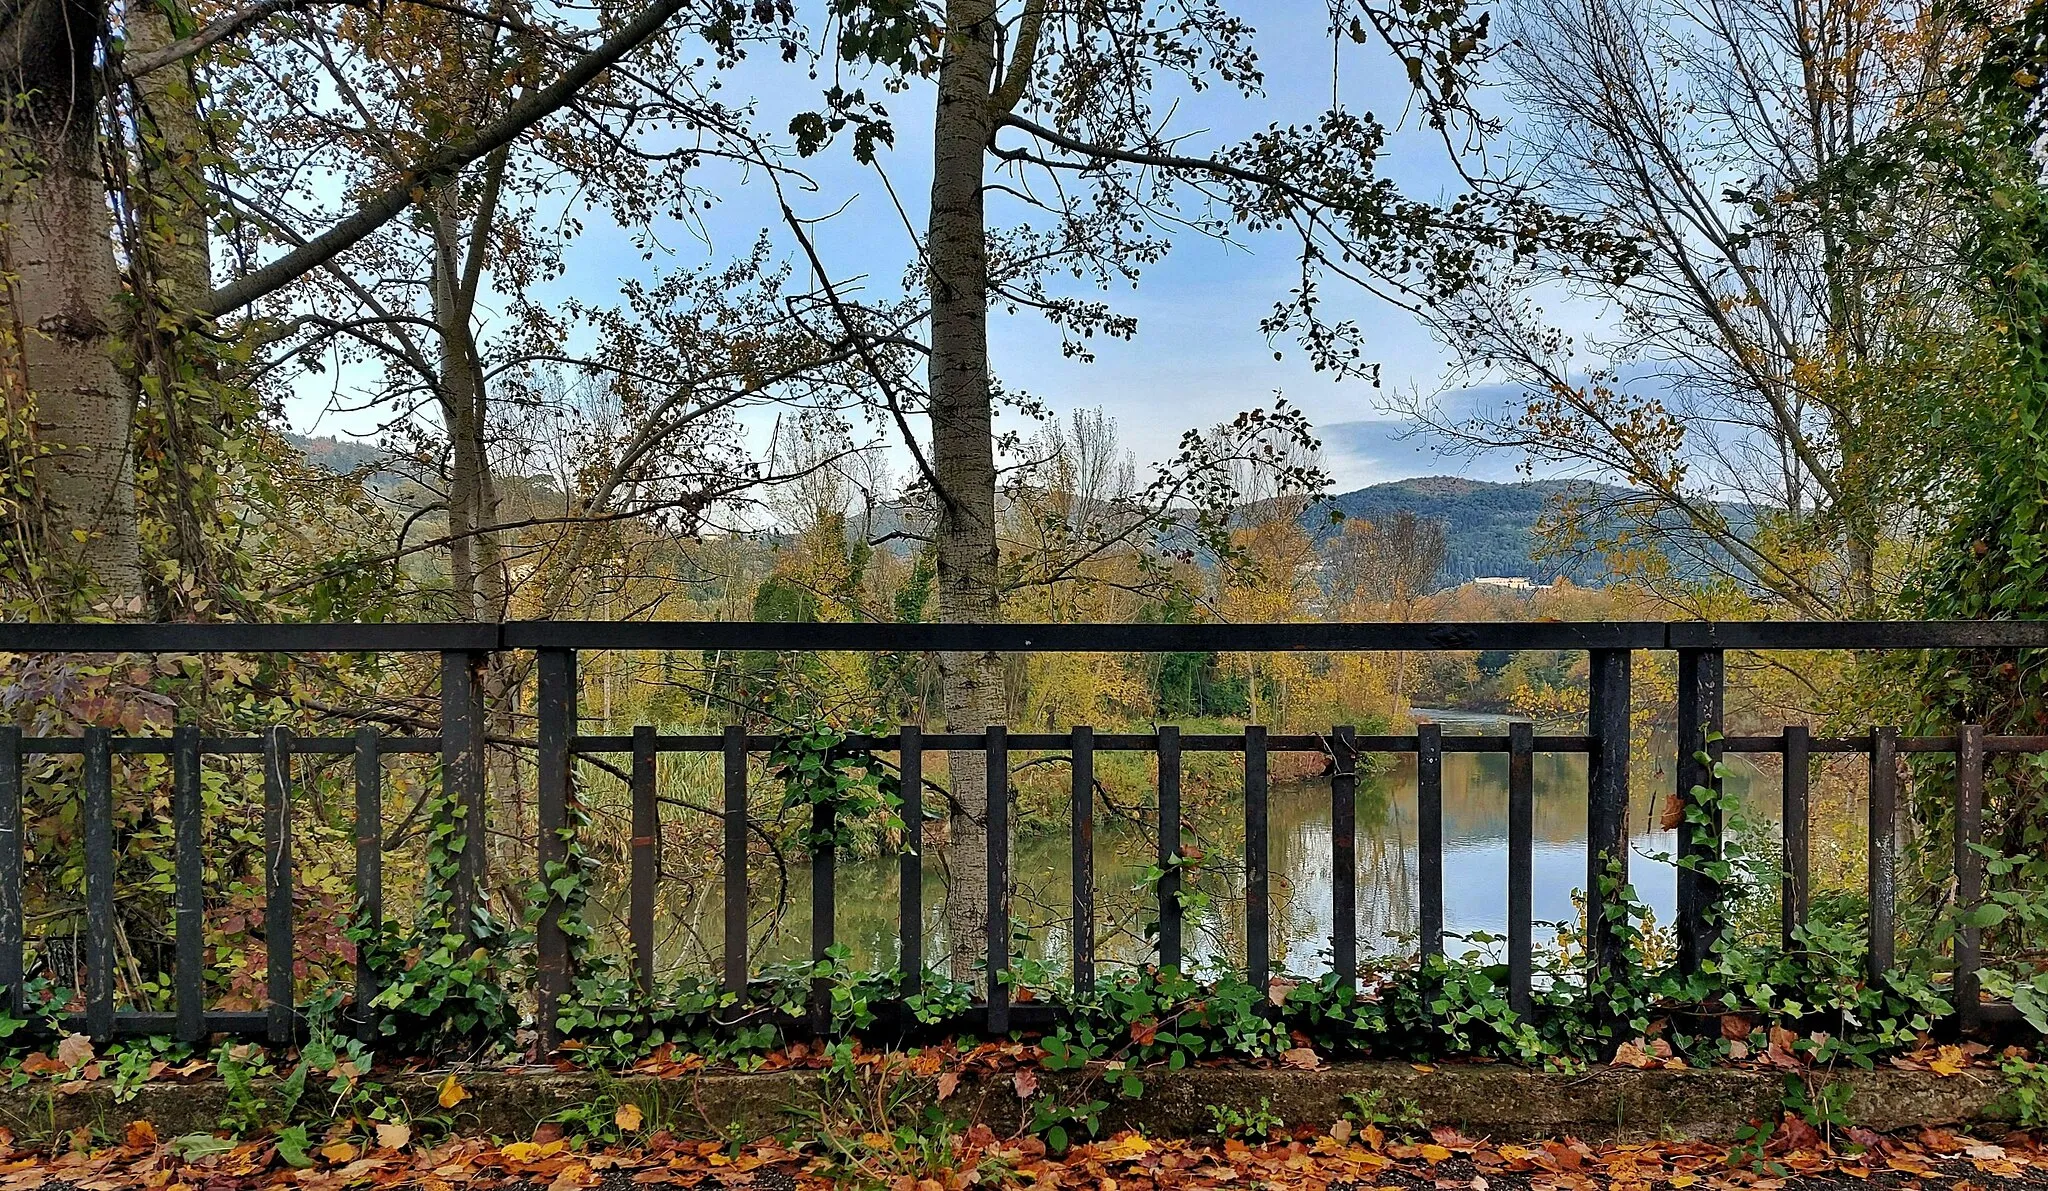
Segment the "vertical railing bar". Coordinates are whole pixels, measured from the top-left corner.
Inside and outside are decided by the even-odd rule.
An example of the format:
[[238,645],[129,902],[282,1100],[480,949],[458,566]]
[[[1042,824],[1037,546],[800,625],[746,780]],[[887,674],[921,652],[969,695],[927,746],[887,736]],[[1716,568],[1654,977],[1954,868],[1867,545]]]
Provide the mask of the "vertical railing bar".
[[355,861],[357,917],[361,927],[372,935],[357,945],[354,1000],[359,1039],[367,1042],[376,1036],[376,1015],[371,1006],[380,990],[369,958],[375,938],[381,933],[383,918],[382,873],[382,770],[380,733],[375,727],[361,727],[355,735],[354,766],[355,790]]
[[1589,729],[1594,742],[1589,762],[1586,904],[1589,930],[1592,935],[1591,958],[1596,979],[1618,977],[1625,957],[1619,925],[1608,918],[1619,888],[1626,885],[1628,861],[1627,818],[1629,805],[1630,697],[1630,653],[1625,649],[1590,650]]
[[1358,967],[1357,944],[1357,910],[1356,767],[1358,756],[1355,726],[1341,724],[1333,729],[1332,814],[1332,966],[1342,988],[1356,988]]
[[1072,728],[1071,798],[1071,927],[1073,963],[1072,981],[1077,994],[1085,994],[1095,983],[1094,866],[1094,728],[1080,724]]
[[1441,725],[1433,721],[1417,724],[1417,785],[1420,954],[1425,960],[1443,955],[1444,909],[1444,883]]
[[1867,874],[1869,911],[1868,980],[1872,987],[1881,987],[1893,964],[1895,943],[1897,753],[1898,731],[1895,727],[1873,727],[1868,792]]
[[630,822],[629,933],[638,985],[644,997],[653,996],[656,968],[654,919],[660,826],[657,799],[657,775],[656,728],[643,723],[634,727],[630,791]]
[[1158,863],[1161,874],[1157,885],[1158,908],[1158,962],[1162,971],[1177,972],[1182,962],[1181,851],[1181,752],[1179,728],[1173,724],[1157,727]]
[[1953,986],[1958,1025],[1965,1033],[1975,1028],[1981,1015],[1979,1006],[1981,943],[1981,931],[1971,916],[1983,896],[1983,857],[1977,851],[1982,829],[1985,758],[1983,725],[1974,723],[1959,726],[1957,752],[1957,807],[1955,819],[1954,855],[1957,878],[1955,908],[1959,918],[1954,945],[1955,968]]
[[204,963],[204,860],[202,848],[201,733],[197,726],[186,724],[173,729],[172,800],[174,911],[174,981],[177,1039],[190,1045],[205,1038]]
[[289,1045],[295,1030],[294,946],[294,880],[291,843],[291,730],[276,724],[265,732],[263,751],[266,904],[264,926],[267,961],[267,1038],[272,1045]]
[[1797,944],[1807,920],[1810,884],[1810,731],[1805,725],[1786,725],[1782,737],[1782,829],[1783,881],[1781,891],[1781,934],[1783,947],[1789,954]]
[[484,719],[481,701],[481,670],[484,655],[472,651],[450,650],[441,654],[442,777],[444,797],[462,816],[461,831],[462,847],[457,866],[457,880],[449,903],[456,930],[467,937],[476,937],[485,874],[486,820],[484,785]]
[[582,875],[570,872],[572,781],[571,743],[575,734],[578,698],[575,650],[545,649],[538,651],[536,794],[536,861],[544,887],[544,902],[536,927],[537,993],[542,1054],[552,1053],[560,1043],[559,1017],[562,1005],[573,987],[569,942],[561,920],[568,903],[557,882],[571,883]]
[[0,1003],[20,1017],[26,1005],[22,986],[25,974],[24,938],[23,875],[25,838],[22,832],[22,772],[21,731],[17,725],[0,726]]
[[1007,1034],[1009,1027],[1010,990],[1008,984],[1011,933],[1009,879],[1010,797],[1006,727],[990,724],[985,735],[987,814],[986,832],[987,850],[987,1031],[992,1035]]
[[1676,795],[1688,814],[1679,824],[1676,917],[1680,970],[1698,972],[1712,950],[1718,931],[1720,889],[1707,867],[1720,858],[1723,815],[1717,803],[1703,803],[1696,790],[1720,791],[1713,765],[1720,759],[1724,692],[1724,656],[1720,650],[1689,649],[1678,651],[1678,678]]
[[747,756],[745,728],[741,725],[726,725],[723,732],[722,749],[724,777],[724,982],[727,992],[737,995],[746,992],[749,962],[749,893],[747,867]]
[[[811,956],[814,967],[827,963],[835,943],[836,909],[836,856],[837,804],[830,798],[813,803],[810,826],[811,912]],[[810,992],[810,1025],[814,1035],[825,1036],[831,1025],[831,982],[823,976],[814,976]]]
[[906,996],[915,995],[922,987],[923,966],[923,795],[921,727],[905,723],[899,730],[899,781],[904,838],[899,860],[899,923],[900,945],[899,965],[902,992]]
[[1271,959],[1270,916],[1269,776],[1267,728],[1249,724],[1244,733],[1246,933],[1247,976],[1255,991],[1263,991],[1269,980]]
[[85,859],[86,977],[86,1012],[89,1034],[97,1043],[112,1040],[115,1019],[114,976],[115,905],[110,732],[102,727],[86,727],[84,734],[84,796],[83,803]]
[[1519,1016],[1527,1017],[1533,1009],[1533,756],[1534,724],[1524,719],[1509,723],[1507,928],[1510,1008]]

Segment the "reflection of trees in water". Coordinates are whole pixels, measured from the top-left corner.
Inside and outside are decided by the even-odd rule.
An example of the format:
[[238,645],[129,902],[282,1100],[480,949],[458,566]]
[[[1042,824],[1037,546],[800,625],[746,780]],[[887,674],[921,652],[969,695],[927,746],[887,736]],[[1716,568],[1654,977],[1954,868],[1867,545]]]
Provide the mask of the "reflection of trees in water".
[[[1328,966],[1333,881],[1330,785],[1322,778],[1274,782],[1269,802],[1271,945],[1275,966],[1310,974]],[[1358,935],[1362,954],[1411,950],[1417,930],[1418,857],[1412,757],[1397,757],[1387,771],[1360,783],[1358,794]],[[1187,915],[1184,930],[1186,958],[1192,968],[1242,967],[1246,958],[1242,788],[1212,784],[1190,803],[1186,839],[1203,853],[1189,886],[1207,902]],[[1100,968],[1149,964],[1155,957],[1156,898],[1146,878],[1158,850],[1149,790],[1119,790],[1119,800],[1139,821],[1105,816],[1096,835],[1096,928]],[[666,807],[676,826],[665,840],[658,947],[665,970],[710,973],[722,946],[723,907],[715,820]],[[1470,908],[1473,887],[1505,890],[1506,760],[1501,754],[1448,753],[1443,764],[1447,895]],[[1012,867],[1018,884],[1013,909],[1025,954],[1064,976],[1070,965],[1071,853],[1065,824],[1043,831],[1021,821]],[[897,964],[897,858],[892,854],[840,865],[837,932],[857,967],[884,968]],[[799,857],[788,864],[786,895],[778,899],[778,865],[756,842],[752,865],[755,965],[807,958],[810,937],[808,867]],[[1539,753],[1534,763],[1534,828],[1538,849],[1582,848],[1585,822],[1585,757]],[[1636,751],[1634,831],[1646,830],[1671,784],[1671,759],[1655,739]],[[943,956],[943,863],[935,851],[925,859],[926,959]],[[1775,817],[1777,782],[1750,782],[1748,766],[1739,764],[1730,789],[1750,797],[1758,818]],[[623,890],[626,864],[622,856],[603,858],[606,887]],[[623,952],[623,899],[604,896],[598,913],[617,911],[619,950]]]

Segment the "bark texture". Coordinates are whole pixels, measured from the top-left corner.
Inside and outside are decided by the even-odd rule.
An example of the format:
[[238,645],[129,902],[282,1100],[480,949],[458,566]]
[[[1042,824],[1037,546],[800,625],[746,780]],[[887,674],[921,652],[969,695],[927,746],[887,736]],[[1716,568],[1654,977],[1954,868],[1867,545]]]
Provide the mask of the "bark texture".
[[44,548],[52,559],[69,560],[90,573],[105,594],[121,601],[141,594],[142,578],[129,443],[135,408],[134,386],[113,356],[119,284],[112,240],[112,223],[99,160],[94,52],[101,39],[105,11],[84,0],[5,0],[0,3],[0,78],[20,102],[9,107],[0,128],[0,269],[12,281],[6,292],[9,390],[33,395],[40,440],[54,452],[36,467],[50,520]]
[[[208,535],[217,517],[217,476],[211,472],[211,458],[223,443],[231,414],[217,398],[210,361],[200,353],[185,352],[165,327],[193,322],[212,291],[210,205],[202,163],[207,144],[194,59],[185,59],[138,77],[132,87],[137,131],[133,158],[143,184],[128,196],[138,215],[131,232],[132,276],[143,300],[138,306],[135,336],[139,366],[158,376],[156,408],[145,407],[138,420],[139,458],[158,458],[159,483],[140,492],[146,514],[162,517],[168,532],[168,549],[185,574],[197,579],[196,595],[216,597],[222,582]],[[141,58],[165,52],[179,40],[179,31],[161,0],[131,5],[126,15],[127,54]],[[158,592],[162,612],[181,617],[193,615],[185,591]],[[179,23],[191,25],[189,13],[179,4]],[[198,369],[200,376],[180,376],[182,368]]]
[[[992,97],[998,27],[991,0],[949,0],[935,121],[933,178],[927,236],[931,297],[931,349],[929,375],[933,470],[939,486],[936,561],[940,619],[949,622],[993,621],[1001,618],[995,517],[995,469],[987,330],[988,265],[983,186],[984,155],[997,117]],[[948,757],[952,795],[945,908],[952,974],[961,979],[971,978],[977,959],[1008,941],[987,939],[987,775],[984,754],[957,751]],[[976,731],[1006,718],[1000,662],[992,652],[941,655],[946,721],[953,731]]]

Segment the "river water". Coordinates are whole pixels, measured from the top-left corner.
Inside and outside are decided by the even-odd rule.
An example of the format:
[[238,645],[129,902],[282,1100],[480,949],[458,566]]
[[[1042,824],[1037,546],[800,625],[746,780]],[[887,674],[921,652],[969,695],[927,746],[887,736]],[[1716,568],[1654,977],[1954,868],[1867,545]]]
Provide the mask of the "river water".
[[[1506,928],[1506,754],[1448,752],[1443,756],[1444,870],[1447,949],[1500,953]],[[1327,778],[1274,781],[1269,812],[1274,965],[1301,975],[1328,970],[1331,928],[1332,844],[1330,791]],[[1417,926],[1418,862],[1413,755],[1387,758],[1382,773],[1358,783],[1358,930],[1361,953],[1412,953]],[[1204,852],[1185,929],[1186,954],[1196,966],[1243,965],[1242,791],[1212,788],[1204,798],[1189,798],[1192,841]],[[1534,909],[1539,947],[1556,933],[1545,923],[1576,924],[1573,893],[1586,883],[1586,757],[1539,753],[1534,759]],[[1098,963],[1104,967],[1147,962],[1154,952],[1144,929],[1157,913],[1144,878],[1157,848],[1150,828],[1110,818],[1097,827],[1096,856]],[[1044,829],[1028,820],[1017,824],[1014,865],[1020,950],[1059,977],[1070,960],[1071,857],[1066,823]],[[1671,922],[1676,874],[1658,855],[1675,851],[1675,833],[1657,829],[1658,808],[1674,786],[1670,734],[1654,733],[1634,749],[1630,876],[1659,923]],[[898,861],[891,855],[840,863],[835,930],[857,970],[887,969],[898,964]],[[808,867],[799,859],[788,866],[786,895],[779,875],[755,872],[755,965],[802,960],[810,951]],[[661,952],[664,968],[710,970],[723,916],[714,881],[665,908]],[[926,961],[938,965],[945,953],[942,865],[928,848],[924,884]],[[1450,712],[1420,712],[1452,734],[1505,733],[1503,719]],[[1776,780],[1757,790],[1748,764],[1735,759],[1729,788],[1749,801],[1776,803]],[[1775,806],[1754,805],[1752,816],[1775,820]]]

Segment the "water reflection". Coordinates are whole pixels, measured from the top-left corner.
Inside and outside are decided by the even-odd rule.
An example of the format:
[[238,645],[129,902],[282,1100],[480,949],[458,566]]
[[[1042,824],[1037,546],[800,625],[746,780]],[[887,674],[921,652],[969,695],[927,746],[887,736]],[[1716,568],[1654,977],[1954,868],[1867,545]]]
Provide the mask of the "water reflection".
[[[1505,936],[1507,864],[1506,755],[1449,752],[1443,759],[1446,930],[1453,936]],[[1326,778],[1274,783],[1269,814],[1274,964],[1301,974],[1328,970],[1331,928],[1332,846],[1330,787]],[[1401,755],[1374,779],[1358,783],[1358,927],[1361,952],[1400,953],[1414,948],[1418,878],[1414,758]],[[1244,963],[1242,791],[1207,797],[1190,822],[1191,841],[1203,851],[1185,930],[1186,951],[1192,965],[1237,967]],[[1585,883],[1586,760],[1583,755],[1539,753],[1534,760],[1534,908],[1539,946],[1554,933],[1541,924],[1576,921],[1571,894]],[[1157,845],[1150,830],[1112,820],[1099,825],[1095,845],[1098,964],[1104,968],[1149,962],[1154,952],[1145,928],[1158,914],[1144,879]],[[1065,823],[1035,831],[1027,821],[1015,843],[1016,919],[1023,954],[1062,976],[1070,960],[1071,855]],[[890,968],[898,963],[898,862],[893,855],[840,864],[835,933],[858,969]],[[1633,783],[1631,879],[1660,922],[1672,920],[1675,875],[1670,865],[1651,858],[1675,850],[1675,833],[1657,829],[1658,809],[1672,787],[1672,740],[1662,732],[1636,744]],[[810,933],[808,868],[800,859],[789,865],[780,915],[774,912],[785,874],[754,873],[755,966],[808,958]],[[708,971],[719,947],[723,907],[714,881],[694,890],[664,884],[662,967]],[[942,864],[929,854],[924,867],[926,961],[938,965],[946,951]],[[1446,733],[1503,732],[1502,720],[1443,716]],[[1730,791],[1749,801],[1753,773],[1736,761]],[[1447,948],[1497,950],[1499,945],[1451,938]],[[1751,813],[1769,819],[1774,808],[1758,806]]]

